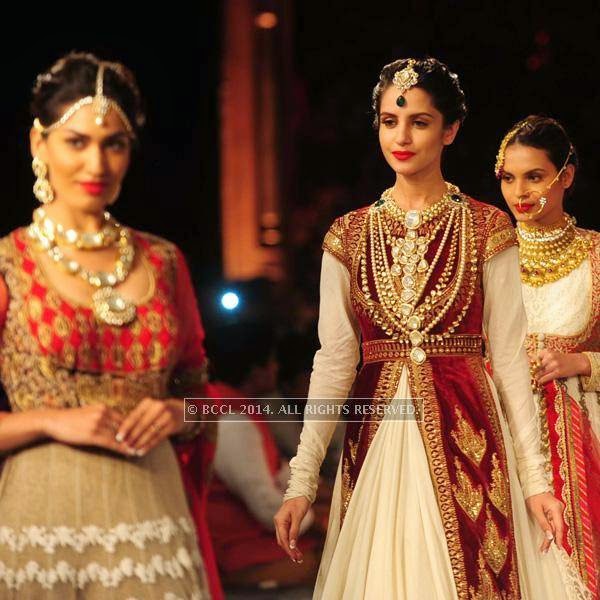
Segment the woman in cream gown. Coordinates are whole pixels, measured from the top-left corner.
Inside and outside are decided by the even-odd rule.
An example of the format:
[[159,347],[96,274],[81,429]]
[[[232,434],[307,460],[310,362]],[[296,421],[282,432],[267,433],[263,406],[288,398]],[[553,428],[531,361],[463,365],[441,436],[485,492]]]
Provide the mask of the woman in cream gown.
[[[562,536],[562,505],[551,494],[545,477],[524,349],[526,322],[520,297],[516,239],[508,217],[497,209],[473,200],[442,179],[441,150],[452,143],[467,111],[457,77],[436,59],[391,62],[383,69],[372,99],[382,152],[396,174],[396,183],[375,203],[336,220],[325,237],[321,279],[320,350],[316,353],[303,430],[284,503],[275,518],[278,541],[294,561],[303,560],[297,544],[297,529],[315,495],[319,468],[335,424],[311,414],[349,407],[351,414],[333,496],[330,525],[313,597],[327,599],[370,599],[585,598],[585,590],[565,552],[550,540]],[[484,370],[482,354],[482,332],[486,333],[494,369],[494,381]],[[400,420],[398,413],[414,405],[418,418]],[[354,400],[346,400],[354,383]],[[525,499],[534,518],[528,516]]]
[[497,168],[506,202],[517,220],[523,298],[528,322],[527,348],[535,370],[534,394],[540,417],[539,423],[547,474],[554,487],[554,493],[565,505],[566,530],[563,542],[595,599],[600,598],[600,403],[600,300],[597,294],[600,284],[600,235],[596,232],[575,227],[574,220],[563,211],[564,194],[573,182],[577,162],[575,150],[563,127],[553,118],[530,116],[513,127],[502,142]]

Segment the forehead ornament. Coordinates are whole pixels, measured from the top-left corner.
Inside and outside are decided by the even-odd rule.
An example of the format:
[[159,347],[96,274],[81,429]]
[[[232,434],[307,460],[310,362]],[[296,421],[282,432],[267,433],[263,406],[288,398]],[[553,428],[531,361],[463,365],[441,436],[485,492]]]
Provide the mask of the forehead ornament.
[[405,67],[399,70],[394,74],[392,84],[399,89],[400,94],[396,100],[396,104],[400,107],[406,106],[406,99],[404,95],[406,91],[418,84],[418,74],[414,69],[416,62],[414,59],[408,59],[407,64]]

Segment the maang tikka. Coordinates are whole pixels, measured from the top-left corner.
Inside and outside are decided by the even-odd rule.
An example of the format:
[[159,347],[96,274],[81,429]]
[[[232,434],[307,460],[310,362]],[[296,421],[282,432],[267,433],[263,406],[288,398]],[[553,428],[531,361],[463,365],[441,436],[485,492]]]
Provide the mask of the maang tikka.
[[406,105],[406,99],[404,95],[409,89],[417,85],[419,75],[413,68],[416,63],[416,59],[408,59],[406,66],[395,73],[392,82],[395,87],[399,89],[400,94],[396,100],[397,106],[402,107]]
[[45,127],[37,117],[34,121],[34,127],[43,134],[45,135],[60,127],[65,123],[78,111],[84,106],[91,105],[95,115],[95,123],[99,126],[104,125],[105,119],[110,108],[116,112],[123,123],[129,135],[133,138],[135,137],[134,130],[129,119],[124,111],[116,101],[104,95],[104,74],[107,67],[118,72],[118,68],[111,63],[99,62],[98,67],[94,96],[87,96],[79,100],[69,107],[63,115],[54,123]]

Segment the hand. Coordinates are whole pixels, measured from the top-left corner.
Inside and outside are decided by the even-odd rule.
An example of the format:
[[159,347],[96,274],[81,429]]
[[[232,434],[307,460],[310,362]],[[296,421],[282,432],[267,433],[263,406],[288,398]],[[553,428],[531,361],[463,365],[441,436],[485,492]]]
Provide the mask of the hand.
[[184,402],[177,399],[170,399],[160,400],[149,398],[144,398],[125,418],[121,424],[115,437],[117,442],[121,442],[131,449],[137,456],[142,456],[170,436],[181,432],[184,427]]
[[573,353],[567,354],[543,349],[538,352],[538,357],[537,362],[533,365],[539,365],[536,372],[537,381],[541,385],[556,379],[569,377],[579,375],[590,375],[590,364],[588,359],[583,353]]
[[47,436],[57,441],[72,445],[82,445],[102,447],[128,456],[129,452],[126,447],[115,439],[115,435],[124,418],[120,413],[102,404],[96,404],[79,408],[59,409],[49,409],[43,412],[42,429]]
[[526,499],[526,503],[529,509],[544,532],[545,538],[540,547],[540,551],[547,552],[553,539],[559,548],[563,547],[562,543],[564,530],[564,524],[563,513],[565,505],[550,493],[547,492],[534,495]]
[[278,545],[286,552],[293,562],[302,563],[303,559],[303,555],[297,547],[298,535],[300,524],[310,507],[310,503],[307,498],[302,496],[286,500],[274,517],[276,537]]

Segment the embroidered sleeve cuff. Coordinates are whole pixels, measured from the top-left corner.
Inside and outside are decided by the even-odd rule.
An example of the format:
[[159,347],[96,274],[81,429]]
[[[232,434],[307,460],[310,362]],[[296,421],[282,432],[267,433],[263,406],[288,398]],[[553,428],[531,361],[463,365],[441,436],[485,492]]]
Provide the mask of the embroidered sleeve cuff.
[[600,391],[600,353],[596,352],[583,352],[590,362],[591,368],[591,372],[590,376],[582,376],[581,381],[584,391],[589,392],[593,392]]

